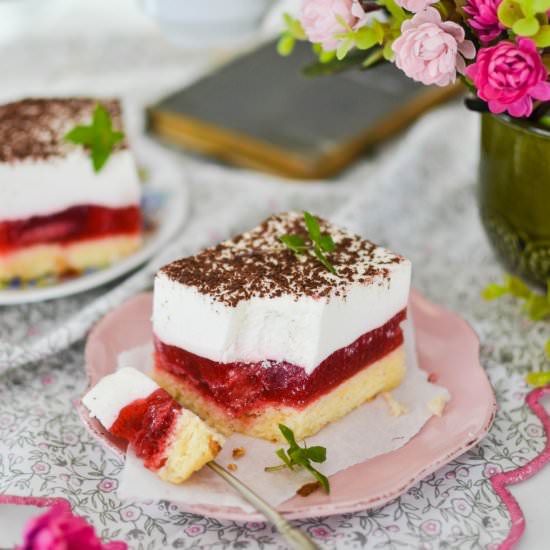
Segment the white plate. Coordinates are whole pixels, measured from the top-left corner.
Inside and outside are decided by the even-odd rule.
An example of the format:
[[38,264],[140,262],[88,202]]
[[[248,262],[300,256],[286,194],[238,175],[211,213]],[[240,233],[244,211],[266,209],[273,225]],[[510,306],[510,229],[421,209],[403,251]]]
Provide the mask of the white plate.
[[150,258],[170,240],[186,219],[188,211],[188,202],[187,189],[182,181],[166,178],[161,181],[152,181],[143,186],[143,194],[142,205],[145,224],[154,227],[150,232],[146,233],[143,246],[132,255],[106,268],[85,273],[70,279],[60,279],[50,278],[46,286],[38,286],[31,284],[19,286],[15,283],[9,288],[0,290],[0,305],[12,305],[49,300],[64,297],[91,289],[116,279],[135,269],[144,263]]

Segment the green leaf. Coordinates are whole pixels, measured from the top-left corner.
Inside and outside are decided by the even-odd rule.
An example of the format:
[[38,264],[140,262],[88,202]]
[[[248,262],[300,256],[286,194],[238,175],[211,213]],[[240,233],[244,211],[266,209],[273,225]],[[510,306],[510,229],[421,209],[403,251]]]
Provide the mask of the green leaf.
[[526,379],[527,383],[536,387],[546,386],[544,385],[550,384],[550,371],[541,372],[531,373],[527,374]]
[[[309,448],[304,444],[303,448],[299,447],[296,441],[292,430],[283,424],[279,424],[279,429],[286,440],[289,444],[289,448],[287,452],[283,449],[277,449],[276,454],[284,464],[280,467],[288,467],[291,471],[296,466],[301,466],[313,475],[327,493],[330,493],[330,484],[328,478],[312,466],[310,461],[320,463],[326,461],[326,448],[319,446],[314,446]],[[274,472],[280,470],[279,466],[274,466],[263,468],[267,472]]]
[[545,13],[549,11],[550,9],[550,0],[534,0],[533,3],[533,8],[536,13]]
[[314,242],[318,241],[321,235],[321,231],[320,226],[317,220],[313,215],[306,211],[304,211],[303,215],[306,227],[308,231],[310,237]]
[[503,0],[500,4],[497,11],[498,18],[501,23],[508,28],[512,28],[516,21],[523,19],[524,14],[519,4],[513,0]]
[[535,13],[534,4],[534,0],[517,0],[520,5],[522,11],[524,15],[528,18],[532,17]]
[[505,286],[513,296],[520,298],[529,298],[532,293],[530,289],[522,280],[517,277],[509,275],[505,275]]
[[317,479],[327,494],[330,494],[330,484],[328,478],[321,473],[310,465],[305,468]]
[[306,454],[308,459],[314,462],[318,463],[322,463],[326,461],[326,448],[321,446],[314,446],[306,448]]
[[283,235],[279,237],[279,240],[288,248],[297,254],[301,254],[307,251],[307,247],[305,241],[301,236],[297,235],[292,235],[286,234],[288,235]]
[[328,252],[328,253],[332,252],[336,249],[336,245],[333,240],[331,236],[327,234],[322,236],[318,239],[318,243],[320,247],[324,252]]
[[344,59],[353,47],[354,45],[354,40],[352,39],[346,39],[341,42],[336,51],[336,57],[339,61],[340,60]]
[[331,75],[346,71],[354,67],[361,65],[364,59],[364,52],[357,50],[351,52],[342,60],[337,59],[335,52],[325,52],[328,54],[332,54],[331,58],[310,64],[302,69],[302,74],[308,77],[325,76]]
[[124,139],[124,133],[117,131],[113,131],[111,117],[109,112],[102,104],[97,104],[92,116],[92,123],[88,126],[80,125],[75,127],[64,136],[65,140],[75,144],[84,146],[89,151],[94,171],[99,172],[107,162],[116,144]]
[[484,288],[481,294],[484,300],[490,301],[498,298],[509,293],[508,289],[502,286],[495,283],[491,283]]
[[393,41],[389,41],[384,44],[383,51],[383,56],[385,60],[389,61],[393,60],[394,54],[392,47]]
[[276,455],[285,463],[288,468],[292,470],[293,469],[293,465],[290,459],[287,455],[284,449],[281,448],[276,451]]
[[288,13],[284,13],[283,17],[288,33],[294,38],[298,40],[306,40],[307,37],[300,21],[292,16]]
[[84,126],[77,126],[67,133],[65,134],[64,139],[75,144],[88,145],[90,144],[93,138],[93,128]]
[[365,27],[361,27],[355,34],[355,44],[358,49],[365,50],[369,49],[375,45],[379,42],[379,40],[375,31],[373,28]]
[[386,32],[386,30],[384,26],[381,22],[376,19],[372,19],[372,27],[378,44],[382,44],[383,43]]
[[538,321],[542,320],[546,318],[550,315],[550,304],[547,300],[546,295],[540,295],[533,293],[526,301],[524,304],[524,310],[528,316],[532,321]]
[[295,38],[287,33],[283,33],[280,37],[277,44],[277,50],[280,56],[289,56],[292,52],[294,48],[295,44]]
[[534,41],[538,48],[545,48],[550,47],[550,25],[542,25],[539,30],[537,34],[533,38]]
[[336,275],[336,271],[335,269],[325,256],[320,248],[316,246],[315,248],[314,246],[314,253],[317,258],[323,265],[327,270]]
[[536,17],[532,16],[530,17],[521,19],[517,21],[513,24],[512,29],[517,35],[522,36],[530,37],[535,35],[539,32],[540,25]]
[[383,52],[383,48],[378,48],[368,55],[366,59],[364,60],[362,64],[363,68],[367,68],[371,67],[381,61],[384,57]]
[[291,448],[295,448],[299,446],[298,445],[296,441],[292,430],[283,424],[278,424],[279,429],[284,437],[291,447]]

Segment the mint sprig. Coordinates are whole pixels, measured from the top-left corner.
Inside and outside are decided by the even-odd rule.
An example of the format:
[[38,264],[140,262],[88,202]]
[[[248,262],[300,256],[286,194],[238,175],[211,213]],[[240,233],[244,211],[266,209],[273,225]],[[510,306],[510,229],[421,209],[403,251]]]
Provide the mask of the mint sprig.
[[96,173],[100,171],[107,162],[115,146],[125,138],[122,132],[113,130],[111,117],[107,109],[102,104],[97,104],[94,111],[91,124],[89,126],[83,125],[78,125],[68,132],[64,137],[66,141],[83,146],[90,152],[93,168]]
[[279,239],[283,244],[297,255],[306,254],[309,252],[313,253],[320,263],[331,273],[336,274],[336,270],[327,258],[326,253],[330,253],[334,251],[336,246],[330,234],[322,234],[319,222],[313,215],[306,211],[304,211],[303,215],[310,242],[306,241],[301,235],[291,234],[282,235]]
[[[550,316],[550,279],[547,283],[547,290],[545,294],[538,293],[533,291],[519,278],[507,274],[504,278],[504,284],[491,283],[485,287],[481,294],[485,300],[491,301],[506,295],[510,295],[522,301],[522,310],[530,320],[535,321],[547,320]],[[526,377],[526,382],[534,386],[542,386],[550,383],[550,371],[543,371],[530,373]],[[545,344],[545,353],[550,358],[550,339]]]
[[330,484],[328,478],[316,469],[310,462],[321,463],[326,462],[326,447],[318,446],[307,447],[304,440],[304,447],[300,447],[296,441],[293,431],[283,424],[279,424],[279,430],[290,446],[286,451],[282,448],[277,450],[276,454],[284,464],[265,468],[265,472],[273,472],[285,468],[292,470],[296,467],[301,467],[310,472],[323,488],[328,495],[330,492]]

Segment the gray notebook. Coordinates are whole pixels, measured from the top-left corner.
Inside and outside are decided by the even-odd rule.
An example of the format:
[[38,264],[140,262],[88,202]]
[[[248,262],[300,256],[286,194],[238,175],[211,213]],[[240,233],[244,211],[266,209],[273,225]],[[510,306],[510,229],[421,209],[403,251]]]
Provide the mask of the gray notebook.
[[327,177],[339,171],[365,150],[402,128],[428,108],[456,94],[456,90],[427,88],[412,81],[391,64],[383,63],[366,71],[353,70],[329,76],[307,77],[302,70],[316,60],[309,45],[301,43],[290,57],[279,57],[273,42],[268,44],[233,61],[188,87],[166,98],[148,110],[149,128],[165,140],[242,165],[250,166],[293,177],[304,178]]

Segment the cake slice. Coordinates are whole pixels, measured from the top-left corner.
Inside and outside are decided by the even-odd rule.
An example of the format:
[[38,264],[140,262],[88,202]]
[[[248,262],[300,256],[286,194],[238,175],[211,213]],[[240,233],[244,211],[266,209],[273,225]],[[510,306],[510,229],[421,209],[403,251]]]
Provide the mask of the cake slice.
[[254,229],[193,256],[176,261],[162,268],[155,278],[153,321],[155,352],[154,379],[172,395],[224,434],[238,432],[270,440],[280,440],[279,422],[291,428],[298,439],[311,436],[328,423],[340,418],[380,393],[391,390],[401,383],[406,371],[401,323],[406,317],[411,271],[410,262],[404,258],[323,220],[319,220],[321,235],[330,235],[335,246],[326,256],[334,268],[334,274],[309,250],[297,255],[280,241],[281,237],[290,234],[299,236],[308,244],[309,236],[302,213],[291,212],[271,217]]
[[215,457],[221,449],[223,438],[211,429],[194,414],[180,405],[151,379],[142,373],[132,368],[123,368],[103,378],[83,397],[82,402],[92,417],[96,417],[109,433],[128,442],[134,452],[144,463],[145,467],[157,473],[161,479],[174,483],[181,483]]
[[[141,244],[140,186],[134,159],[124,138],[115,144],[104,166],[98,171],[94,171],[89,148],[69,142],[64,137],[77,126],[90,125],[98,103],[95,99],[73,98],[61,99],[28,99],[0,106],[0,282],[5,282],[17,277],[27,281],[48,274],[60,274],[105,266],[134,252]],[[122,130],[121,108],[118,100],[100,101],[115,132]]]

